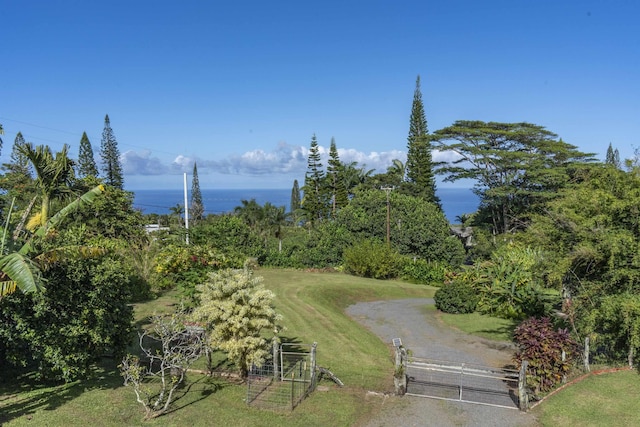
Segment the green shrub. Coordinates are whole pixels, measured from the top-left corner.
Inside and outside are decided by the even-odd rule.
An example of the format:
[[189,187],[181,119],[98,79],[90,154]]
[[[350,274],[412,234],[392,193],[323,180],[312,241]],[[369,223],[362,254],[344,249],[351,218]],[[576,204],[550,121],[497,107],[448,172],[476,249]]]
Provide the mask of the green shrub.
[[402,260],[401,273],[401,277],[409,282],[421,284],[428,284],[436,286],[440,286],[444,281],[448,268],[447,264],[439,262],[433,262],[422,259],[415,259],[412,257],[403,257]]
[[93,363],[105,355],[112,355],[116,360],[122,356],[131,338],[131,324],[133,320],[133,310],[129,303],[129,276],[123,271],[121,259],[117,255],[110,254],[99,258],[74,259],[58,262],[47,270],[44,275],[47,282],[47,292],[25,294],[18,292],[5,297],[0,305],[0,348],[5,360],[0,360],[3,371],[18,367],[26,367],[33,370],[37,376],[44,379],[72,381],[89,373]]
[[400,260],[400,255],[389,247],[385,243],[375,240],[367,239],[344,250],[344,266],[346,272],[359,276],[380,279],[387,279],[397,277],[399,272]]
[[[272,249],[267,251],[262,265],[269,267],[290,268],[299,268],[304,267],[298,258],[296,251],[290,250],[284,250],[280,251],[276,249]],[[301,250],[297,249],[298,253]]]
[[499,248],[491,254],[491,260],[475,264],[476,274],[473,284],[481,297],[478,307],[480,312],[507,319],[523,319],[533,316],[541,317],[550,312],[554,299],[552,295],[545,295],[542,279],[543,275],[539,268],[540,262],[542,256],[539,250],[513,244],[509,244]]
[[178,288],[188,307],[196,300],[196,286],[206,280],[209,272],[225,268],[241,268],[246,259],[245,255],[234,252],[223,253],[216,249],[206,245],[193,245],[169,244],[160,251],[156,257],[155,279],[153,284],[161,289],[169,289]]
[[440,310],[447,313],[458,314],[470,313],[474,312],[478,303],[479,299],[472,286],[467,282],[463,280],[455,280],[446,284],[436,291],[434,298],[436,307]]

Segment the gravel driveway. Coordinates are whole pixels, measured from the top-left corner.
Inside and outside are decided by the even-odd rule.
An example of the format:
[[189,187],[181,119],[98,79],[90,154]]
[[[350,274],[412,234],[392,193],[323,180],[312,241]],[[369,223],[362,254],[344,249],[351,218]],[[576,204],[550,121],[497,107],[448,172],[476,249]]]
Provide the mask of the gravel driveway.
[[[433,299],[405,299],[396,300],[358,303],[347,308],[346,313],[368,328],[390,346],[392,338],[401,338],[404,346],[417,357],[476,364],[495,367],[504,367],[510,363],[514,348],[508,343],[499,343],[463,333],[441,324],[435,316],[436,311],[426,310],[426,306],[433,303]],[[444,427],[455,426],[530,427],[539,425],[534,416],[515,410],[461,402],[449,401],[409,396],[381,399],[382,410],[378,416],[363,426],[368,427],[417,426],[433,426]]]

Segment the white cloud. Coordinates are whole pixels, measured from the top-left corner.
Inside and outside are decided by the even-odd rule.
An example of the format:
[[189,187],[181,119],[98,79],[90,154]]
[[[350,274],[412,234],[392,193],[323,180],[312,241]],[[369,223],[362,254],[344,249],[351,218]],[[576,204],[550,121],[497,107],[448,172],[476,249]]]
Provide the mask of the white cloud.
[[162,163],[161,160],[156,157],[152,157],[150,151],[145,150],[140,153],[130,150],[120,155],[120,160],[122,164],[124,174],[129,175],[162,175],[169,172],[168,166]]
[[432,157],[434,162],[440,162],[449,163],[460,159],[461,157],[459,154],[453,151],[445,151],[433,150]]
[[[271,152],[260,149],[252,150],[239,155],[230,156],[221,160],[204,159],[179,155],[170,164],[164,164],[156,157],[151,156],[151,151],[143,151],[139,153],[132,151],[128,151],[121,156],[124,172],[128,175],[156,175],[190,173],[197,161],[199,175],[214,173],[228,175],[243,175],[254,176],[277,175],[296,175],[303,176],[307,169],[308,147],[290,145],[282,141]],[[399,150],[393,150],[385,152],[365,152],[350,148],[338,148],[338,154],[341,161],[345,163],[357,162],[358,166],[383,172],[392,164],[394,158],[406,162],[406,153]],[[459,158],[456,153],[433,150],[433,160],[437,162],[449,162]],[[322,146],[318,146],[322,164],[326,167],[329,157],[329,148]]]

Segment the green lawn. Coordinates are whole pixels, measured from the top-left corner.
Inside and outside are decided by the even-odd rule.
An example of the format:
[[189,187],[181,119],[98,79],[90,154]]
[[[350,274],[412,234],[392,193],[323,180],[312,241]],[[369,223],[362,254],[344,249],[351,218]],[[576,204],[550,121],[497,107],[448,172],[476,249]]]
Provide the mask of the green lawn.
[[517,326],[518,322],[512,320],[508,320],[481,314],[475,312],[470,314],[457,314],[439,313],[440,317],[445,324],[469,334],[478,336],[497,341],[512,341],[513,330]]
[[[392,391],[393,358],[388,343],[382,343],[378,338],[345,315],[343,309],[354,302],[398,298],[432,297],[435,288],[393,281],[378,281],[339,274],[263,269],[255,273],[264,277],[264,284],[276,293],[276,306],[284,316],[283,340],[304,343],[318,342],[317,360],[319,365],[330,368],[347,386],[340,388],[325,380],[320,384],[330,387],[328,392],[317,391],[291,413],[278,413],[248,408],[243,400],[246,392],[245,386],[190,373],[188,385],[183,387],[171,413],[149,422],[142,422],[143,412],[131,389],[123,386],[114,361],[107,361],[92,379],[59,386],[42,386],[34,384],[24,377],[18,383],[0,383],[0,423],[3,427],[28,425],[71,426],[81,425],[104,426],[129,425],[198,426],[202,425],[265,426],[314,426],[318,425],[349,426],[380,411],[381,400],[365,399],[367,390]],[[135,305],[137,326],[143,326],[150,314],[174,310],[176,301],[171,294],[148,303]]]
[[544,426],[579,426],[583,427],[598,426],[640,426],[640,411],[637,406],[640,401],[640,377],[636,371],[626,371],[618,372],[592,376],[553,395],[548,398],[533,410]]
[[[340,388],[325,379],[322,383],[329,391],[316,391],[292,412],[280,413],[248,408],[244,402],[246,387],[197,374],[190,374],[170,413],[155,420],[142,422],[143,412],[130,388],[124,387],[116,368],[117,361],[106,360],[91,379],[58,386],[37,385],[25,377],[16,382],[0,382],[0,425],[6,427],[42,425],[47,426],[203,426],[216,425],[239,426],[352,426],[374,416],[382,409],[383,399],[365,397],[367,390],[392,391],[393,359],[389,344],[383,342],[344,314],[344,308],[355,302],[402,298],[433,297],[435,288],[394,281],[379,281],[337,274],[265,269],[255,273],[264,277],[265,285],[276,293],[276,304],[287,328],[282,334],[284,340],[305,343],[318,342],[317,360],[319,365],[330,368],[347,386]],[[590,378],[555,395],[534,410],[545,425],[640,425],[640,413],[636,407],[640,397],[640,379],[635,372],[623,372]],[[443,321],[464,331],[500,340],[507,339],[511,325],[482,316],[471,315],[443,317]],[[148,316],[156,312],[170,312],[176,307],[175,295],[170,294],[151,302],[135,305],[137,326],[144,325]]]

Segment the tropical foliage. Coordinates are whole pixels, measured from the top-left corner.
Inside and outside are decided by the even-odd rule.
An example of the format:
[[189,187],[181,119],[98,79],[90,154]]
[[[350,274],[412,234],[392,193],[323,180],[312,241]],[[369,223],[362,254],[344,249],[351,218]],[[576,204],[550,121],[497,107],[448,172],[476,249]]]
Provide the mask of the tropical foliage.
[[[439,208],[434,204],[421,199],[397,193],[392,191],[390,195],[390,243],[400,254],[409,255],[431,261],[443,262],[453,265],[458,265],[462,263],[465,256],[463,247],[459,240],[451,235],[448,222]],[[387,226],[386,196],[384,192],[379,190],[364,190],[357,193],[351,202],[341,210],[337,218],[337,223],[360,239],[373,237],[382,241],[386,240]]]
[[571,338],[567,329],[556,329],[549,318],[530,318],[520,324],[514,331],[514,339],[518,347],[515,357],[515,361],[519,366],[525,359],[528,363],[527,382],[536,394],[547,391],[562,380],[569,372],[578,349],[576,342]]
[[47,292],[15,293],[4,297],[0,304],[0,318],[3,325],[0,331],[0,362],[16,368],[21,367],[31,368],[42,378],[69,381],[88,374],[93,363],[105,355],[122,356],[129,342],[132,323],[132,309],[129,305],[129,279],[118,256],[114,254],[95,258],[68,258],[51,265],[46,272]]

